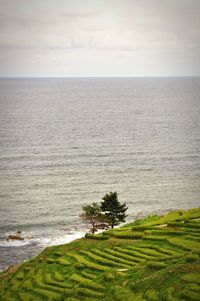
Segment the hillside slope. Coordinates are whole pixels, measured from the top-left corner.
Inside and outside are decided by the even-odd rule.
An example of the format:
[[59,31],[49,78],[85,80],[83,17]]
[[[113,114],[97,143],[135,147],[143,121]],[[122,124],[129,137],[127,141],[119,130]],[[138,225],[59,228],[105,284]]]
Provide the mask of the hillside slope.
[[135,222],[116,229],[106,231],[99,235],[86,235],[86,238],[77,240],[69,244],[47,248],[39,255],[17,267],[13,267],[0,274],[0,300],[5,301],[78,301],[84,300],[93,301],[97,300],[112,301],[140,301],[147,300],[151,301],[200,300],[200,262],[199,258],[200,252],[200,209],[191,209],[187,211],[181,210],[173,211],[162,217],[155,215]]

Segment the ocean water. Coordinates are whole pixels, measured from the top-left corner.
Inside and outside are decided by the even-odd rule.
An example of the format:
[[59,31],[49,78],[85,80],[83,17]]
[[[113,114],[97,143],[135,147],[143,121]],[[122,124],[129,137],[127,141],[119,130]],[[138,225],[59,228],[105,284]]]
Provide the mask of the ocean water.
[[[67,242],[74,238],[84,235],[85,227],[79,219],[82,205],[100,200],[109,191],[118,191],[120,201],[126,201],[128,206],[128,220],[154,212],[164,212],[174,208],[182,208],[199,207],[200,203],[200,77],[188,78],[51,78],[29,79],[0,79],[0,268],[3,269],[12,264],[27,259],[36,254],[45,246]],[[22,231],[25,241],[7,242],[5,237],[18,230]]]

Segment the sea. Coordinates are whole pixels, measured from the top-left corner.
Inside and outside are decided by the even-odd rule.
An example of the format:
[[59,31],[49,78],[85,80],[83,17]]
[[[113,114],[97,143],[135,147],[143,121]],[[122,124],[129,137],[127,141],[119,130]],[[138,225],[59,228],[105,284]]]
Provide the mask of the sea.
[[[20,78],[0,79],[0,269],[4,270],[9,266],[29,259],[48,246],[67,243],[76,238],[83,237],[88,228],[79,217],[83,205],[101,201],[103,196],[110,191],[117,191],[120,202],[126,202],[128,209],[127,222],[149,214],[162,214],[172,209],[186,209],[200,206],[200,77],[141,78]],[[6,241],[7,235],[22,231],[23,241]]]

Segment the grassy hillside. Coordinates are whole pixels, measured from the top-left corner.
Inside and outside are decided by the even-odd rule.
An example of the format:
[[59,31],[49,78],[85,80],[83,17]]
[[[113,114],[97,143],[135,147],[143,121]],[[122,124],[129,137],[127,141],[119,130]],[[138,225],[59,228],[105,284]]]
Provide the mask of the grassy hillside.
[[84,300],[93,301],[97,300],[114,301],[141,301],[146,300],[151,301],[200,300],[200,262],[199,258],[200,252],[200,209],[192,209],[188,211],[179,210],[173,211],[162,217],[155,215],[124,226],[120,228],[106,231],[100,235],[87,235],[86,238],[77,240],[69,244],[47,248],[36,257],[18,267],[11,268],[0,275],[0,301],[44,301],[63,300],[72,301]]

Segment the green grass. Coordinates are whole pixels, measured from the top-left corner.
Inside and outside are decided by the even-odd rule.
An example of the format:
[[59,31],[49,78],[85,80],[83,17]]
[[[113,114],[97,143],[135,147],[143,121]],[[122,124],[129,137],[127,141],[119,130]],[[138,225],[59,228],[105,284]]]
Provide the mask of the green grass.
[[22,264],[15,270],[9,269],[0,274],[0,301],[93,301],[97,300],[106,301],[194,301],[199,300],[200,290],[200,209],[191,209],[187,211],[181,210],[174,210],[164,216],[154,215],[133,222],[116,229],[111,229],[101,234],[96,235],[88,234],[86,238],[80,239],[65,245],[46,248],[41,254]]
[[179,246],[187,250],[194,251],[192,252],[196,253],[200,254],[200,243],[198,242],[193,241],[184,239],[176,238],[170,238],[169,237],[168,242],[172,244],[172,245]]

